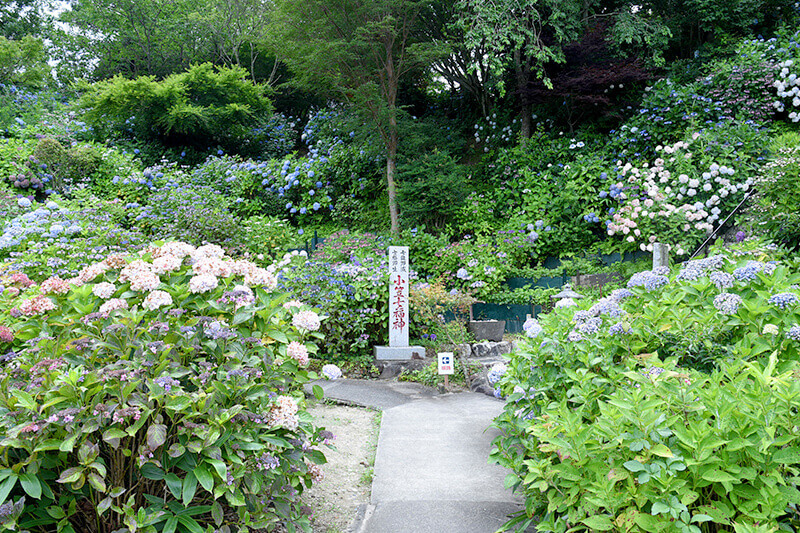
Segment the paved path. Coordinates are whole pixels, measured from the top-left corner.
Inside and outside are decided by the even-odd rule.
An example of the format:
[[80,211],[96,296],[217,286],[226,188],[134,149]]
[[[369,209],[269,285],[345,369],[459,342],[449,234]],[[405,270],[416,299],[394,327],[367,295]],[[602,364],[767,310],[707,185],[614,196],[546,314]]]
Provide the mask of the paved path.
[[487,462],[492,440],[497,434],[496,430],[488,429],[492,419],[502,411],[503,403],[484,395],[468,392],[443,394],[415,383],[351,380],[317,382],[323,387],[327,398],[383,410],[375,464],[370,504],[351,530],[357,533],[493,533],[508,519],[508,515],[522,508],[521,500],[503,487],[505,469]]

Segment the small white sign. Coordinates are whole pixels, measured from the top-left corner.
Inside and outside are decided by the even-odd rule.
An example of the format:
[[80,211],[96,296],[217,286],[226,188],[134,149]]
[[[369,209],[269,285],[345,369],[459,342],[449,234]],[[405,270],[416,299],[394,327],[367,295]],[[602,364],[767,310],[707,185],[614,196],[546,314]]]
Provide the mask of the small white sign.
[[390,296],[389,303],[389,347],[409,347],[409,248],[405,246],[389,246],[389,255]]
[[451,352],[442,352],[438,354],[438,375],[450,375],[454,374],[454,354]]

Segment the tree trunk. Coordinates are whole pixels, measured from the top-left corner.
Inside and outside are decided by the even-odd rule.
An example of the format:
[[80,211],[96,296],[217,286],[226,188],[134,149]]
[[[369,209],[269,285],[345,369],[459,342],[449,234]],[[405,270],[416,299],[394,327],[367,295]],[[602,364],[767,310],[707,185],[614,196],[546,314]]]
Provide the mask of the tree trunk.
[[528,68],[527,62],[523,61],[521,49],[514,50],[514,62],[516,74],[517,86],[517,90],[521,104],[521,137],[525,139],[531,138],[532,132],[532,122],[531,118],[532,112],[532,106],[527,100],[525,93],[530,77],[530,71]]
[[396,165],[398,141],[397,120],[393,109],[390,109],[387,145],[387,181],[388,197],[391,227],[391,233],[393,237],[399,237],[399,222],[397,200],[397,191],[395,178],[396,174]]

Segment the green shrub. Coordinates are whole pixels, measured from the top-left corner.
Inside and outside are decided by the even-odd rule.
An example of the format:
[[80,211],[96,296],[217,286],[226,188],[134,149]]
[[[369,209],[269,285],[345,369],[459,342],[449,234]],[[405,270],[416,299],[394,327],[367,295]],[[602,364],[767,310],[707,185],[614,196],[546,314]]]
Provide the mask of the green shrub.
[[241,229],[240,221],[229,211],[230,200],[213,188],[200,186],[190,187],[180,187],[173,184],[168,184],[160,188],[153,189],[147,200],[147,205],[130,204],[127,215],[128,223],[157,238],[169,238],[183,240],[192,244],[214,243],[230,249],[235,249]]
[[281,278],[279,287],[301,301],[320,309],[326,317],[321,330],[327,339],[320,349],[320,357],[328,361],[356,360],[371,355],[371,348],[375,345],[385,345],[388,341],[389,278],[388,274],[387,243],[384,238],[369,234],[352,234],[345,231],[328,237],[307,262],[296,264],[286,270]]
[[[760,169],[756,184],[756,191],[746,212],[738,218],[740,223],[750,227],[755,232],[792,250],[800,249],[800,144],[795,133],[779,137],[774,141],[778,152]],[[780,148],[783,144],[788,146]]]
[[8,217],[0,239],[0,257],[5,261],[8,268],[23,272],[35,281],[40,281],[55,274],[65,278],[75,276],[80,269],[110,253],[137,250],[147,246],[146,236],[138,231],[125,229],[114,223],[114,205],[90,199],[81,194],[74,202],[68,202],[54,195],[46,204],[34,203],[28,207],[22,207],[20,203],[28,201],[9,194],[0,199],[0,209]]
[[231,199],[230,208],[237,216],[246,217],[256,215],[263,215],[276,216],[284,212],[283,203],[275,192],[262,184],[264,171],[275,164],[256,163],[250,160],[245,161],[227,156],[211,156],[202,164],[194,168],[191,173],[191,183],[212,187]]
[[800,298],[797,293],[800,263],[769,261],[773,248],[746,243],[729,252],[688,263],[668,276],[662,270],[636,274],[625,288],[597,301],[566,302],[551,313],[526,324],[527,339],[513,356],[499,390],[509,398],[505,411],[495,422],[502,431],[491,458],[512,470],[507,481],[526,497],[526,510],[506,525],[515,527],[537,522],[537,531],[726,531],[772,531],[798,525],[793,506],[799,496],[796,479],[800,458],[793,413],[800,407],[800,350]]
[[399,194],[400,208],[404,227],[425,226],[429,229],[441,230],[458,211],[466,198],[468,187],[464,168],[448,153],[435,150],[398,167],[400,178]]
[[219,68],[207,63],[193,66],[185,72],[171,75],[162,81],[157,81],[152,77],[142,77],[130,80],[120,76],[88,86],[79,104],[85,111],[85,119],[101,136],[112,130],[123,137],[134,136],[145,141],[153,139],[170,144],[191,145],[203,148],[219,144],[233,152],[261,117],[271,111],[270,101],[264,96],[262,88],[253,84],[248,78],[246,70],[239,68]]
[[251,256],[259,261],[271,261],[283,256],[285,252],[291,248],[299,248],[300,244],[297,230],[288,224],[285,220],[264,216],[253,216],[241,221],[241,231],[237,239],[238,246]]

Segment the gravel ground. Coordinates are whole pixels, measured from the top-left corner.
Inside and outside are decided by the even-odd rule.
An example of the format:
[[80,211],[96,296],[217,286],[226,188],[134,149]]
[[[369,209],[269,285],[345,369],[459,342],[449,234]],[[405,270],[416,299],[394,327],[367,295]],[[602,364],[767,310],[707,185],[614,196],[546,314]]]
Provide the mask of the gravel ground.
[[313,521],[313,533],[345,533],[355,516],[358,506],[369,502],[371,488],[373,468],[380,418],[380,412],[362,408],[324,403],[319,403],[309,408],[309,412],[315,417],[315,424],[326,428],[335,434],[334,445],[336,449],[323,449],[328,462],[321,467],[326,477],[304,493],[306,503],[314,510]]

